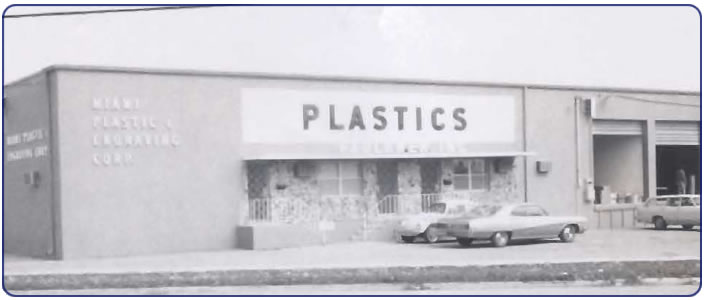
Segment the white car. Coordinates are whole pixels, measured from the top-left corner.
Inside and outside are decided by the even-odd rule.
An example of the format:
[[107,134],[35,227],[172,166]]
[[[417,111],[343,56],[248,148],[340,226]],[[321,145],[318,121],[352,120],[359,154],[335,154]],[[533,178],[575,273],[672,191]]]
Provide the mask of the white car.
[[492,242],[495,247],[505,247],[510,240],[525,240],[558,238],[564,242],[572,242],[576,234],[584,232],[587,228],[587,219],[579,216],[551,216],[539,205],[528,203],[521,204],[513,204],[499,205],[495,204],[478,206],[461,217],[441,221],[443,227],[447,229],[447,234],[456,238],[459,244],[463,246],[469,246],[476,240],[487,240]]
[[654,224],[655,228],[659,230],[665,230],[670,225],[678,225],[687,230],[692,229],[692,227],[701,225],[700,195],[669,195],[663,196],[652,197],[636,208],[636,217],[639,222]]
[[423,237],[426,242],[431,243],[438,241],[441,235],[446,232],[431,228],[431,224],[436,223],[441,219],[460,216],[474,208],[477,204],[469,200],[459,199],[450,199],[436,202],[430,205],[429,212],[422,213],[407,217],[399,222],[394,230],[396,235],[400,237],[403,242],[407,243],[411,243],[418,237]]

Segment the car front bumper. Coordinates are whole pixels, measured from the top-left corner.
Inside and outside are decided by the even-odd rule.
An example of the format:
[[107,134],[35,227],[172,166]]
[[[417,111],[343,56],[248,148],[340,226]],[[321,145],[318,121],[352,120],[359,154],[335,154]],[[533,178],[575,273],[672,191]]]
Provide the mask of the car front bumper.
[[492,231],[474,231],[462,229],[450,229],[445,233],[449,236],[458,238],[479,239],[488,239],[492,237],[494,232]]
[[401,228],[398,228],[394,230],[395,235],[398,236],[417,236],[424,233],[418,230]]

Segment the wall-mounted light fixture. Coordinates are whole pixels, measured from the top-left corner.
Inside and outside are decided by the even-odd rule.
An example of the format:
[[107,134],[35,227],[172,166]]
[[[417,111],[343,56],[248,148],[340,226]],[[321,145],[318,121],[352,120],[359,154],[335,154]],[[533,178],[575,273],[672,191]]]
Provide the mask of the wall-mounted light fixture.
[[30,185],[32,187],[38,187],[40,183],[40,175],[39,171],[32,171],[24,174],[24,181],[26,185]]
[[538,173],[543,174],[549,173],[551,171],[551,167],[552,167],[551,161],[545,160],[541,160],[536,162],[536,169]]
[[580,102],[581,108],[585,115],[591,118],[596,118],[596,106],[597,102],[595,97],[591,97],[587,96],[588,97],[577,97],[577,98]]

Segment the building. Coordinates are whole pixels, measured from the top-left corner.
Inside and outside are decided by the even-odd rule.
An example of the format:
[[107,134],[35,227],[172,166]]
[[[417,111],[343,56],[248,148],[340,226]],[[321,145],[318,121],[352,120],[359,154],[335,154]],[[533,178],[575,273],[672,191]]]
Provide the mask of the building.
[[542,204],[552,214],[586,215],[594,227],[628,227],[633,203],[651,195],[675,192],[674,172],[682,166],[688,175],[690,192],[700,193],[700,95],[696,92],[492,84],[473,82],[431,82],[364,78],[340,78],[66,66],[54,66],[4,87],[4,234],[5,252],[60,259],[242,248],[259,249],[390,237],[386,216],[423,211],[440,197],[469,197],[483,203],[530,202]]

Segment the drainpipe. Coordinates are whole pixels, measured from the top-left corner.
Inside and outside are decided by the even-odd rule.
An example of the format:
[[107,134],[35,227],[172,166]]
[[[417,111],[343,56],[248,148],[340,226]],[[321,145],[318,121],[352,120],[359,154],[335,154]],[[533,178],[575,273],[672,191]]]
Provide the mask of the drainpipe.
[[[526,124],[527,112],[526,110],[527,100],[528,87],[524,86],[523,88],[522,101],[522,114],[521,112],[522,123],[523,151],[526,152],[528,151],[527,146],[527,137],[526,132],[527,128]],[[525,203],[529,202],[528,199],[528,187],[529,189],[528,182],[528,157],[523,155],[523,173],[524,189],[523,193],[524,199],[523,199]]]
[[575,144],[575,176],[576,180],[575,197],[575,212],[578,216],[579,212],[580,198],[582,194],[581,192],[580,159],[580,143],[579,134],[580,112],[580,97],[574,97],[574,111],[575,117],[574,122]]

